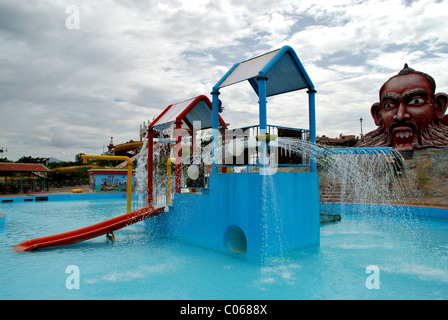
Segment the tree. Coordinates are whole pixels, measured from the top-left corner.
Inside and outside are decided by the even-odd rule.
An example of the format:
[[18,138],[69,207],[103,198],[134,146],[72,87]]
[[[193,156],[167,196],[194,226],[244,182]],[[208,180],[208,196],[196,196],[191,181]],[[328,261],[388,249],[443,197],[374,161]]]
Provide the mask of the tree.
[[80,153],[76,155],[75,158],[75,163],[80,164],[84,163],[83,162],[83,160],[81,156],[86,154],[83,153]]
[[29,156],[23,156],[15,162],[20,163],[38,163],[46,165],[47,161],[48,163],[49,158],[36,157],[36,158]]

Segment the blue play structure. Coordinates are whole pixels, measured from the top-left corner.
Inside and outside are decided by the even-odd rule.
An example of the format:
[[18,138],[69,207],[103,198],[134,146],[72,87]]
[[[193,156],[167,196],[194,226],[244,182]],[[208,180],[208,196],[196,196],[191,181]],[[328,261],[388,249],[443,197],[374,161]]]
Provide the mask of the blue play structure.
[[[299,248],[319,246],[320,205],[319,200],[319,179],[316,167],[315,153],[311,152],[302,158],[300,164],[282,164],[280,171],[278,164],[273,165],[271,143],[277,138],[270,129],[275,127],[277,136],[290,129],[267,125],[266,97],[307,89],[308,103],[309,129],[300,129],[299,141],[308,141],[311,146],[315,145],[316,137],[315,114],[315,88],[305,69],[293,49],[287,45],[279,49],[236,64],[213,86],[211,103],[203,96],[170,106],[148,127],[148,168],[153,168],[153,132],[164,129],[171,123],[176,127],[174,136],[165,139],[176,143],[175,156],[172,161],[176,163],[175,177],[167,176],[170,186],[175,184],[174,195],[167,201],[169,213],[156,217],[151,223],[158,231],[172,238],[224,252],[233,252],[253,257],[268,257]],[[221,106],[218,92],[226,87],[247,80],[259,97],[259,124],[255,126],[254,137],[257,161],[245,160],[246,170],[237,170],[238,165],[227,163],[223,146],[227,128],[219,113]],[[182,175],[194,162],[185,161],[183,143],[185,138],[181,133],[182,129],[194,131],[195,115],[199,109],[202,117],[211,117],[212,145],[212,162],[199,167],[204,184],[191,186],[182,182]],[[148,198],[152,204],[156,202],[153,170],[148,170]],[[210,128],[210,121],[202,120],[196,129]],[[163,141],[161,134],[159,145]],[[292,170],[298,167],[302,170]]]

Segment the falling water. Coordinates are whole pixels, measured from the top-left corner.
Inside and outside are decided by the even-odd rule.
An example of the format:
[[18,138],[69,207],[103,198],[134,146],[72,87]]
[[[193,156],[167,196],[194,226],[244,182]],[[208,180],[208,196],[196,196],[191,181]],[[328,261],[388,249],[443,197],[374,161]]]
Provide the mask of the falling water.
[[[166,158],[170,156],[169,151],[166,150],[165,146],[168,146],[173,133],[173,128],[162,129],[160,134],[161,136],[158,143],[154,145],[153,154],[153,162],[154,166],[153,171],[154,205],[164,205],[166,202],[166,190],[167,186],[166,167],[160,165],[164,162],[166,162]],[[137,209],[147,205],[148,181],[148,150],[147,146],[148,140],[145,136],[144,142],[138,157],[137,161],[135,177],[136,185],[134,193],[136,199],[134,202],[134,208]]]
[[[275,245],[278,249],[278,256],[282,258],[284,249],[289,247],[285,236],[284,238],[284,226],[283,219],[280,218],[279,213],[279,207],[277,204],[277,192],[272,174],[266,174],[261,177],[262,179],[261,192],[263,204],[261,210],[261,226],[263,241],[262,254],[261,256],[262,260],[266,260],[270,256],[266,253],[271,251],[270,250],[269,246]],[[274,224],[266,223],[268,219],[272,219],[276,222]],[[273,202],[268,205],[268,201]],[[269,230],[268,228],[273,228],[273,230]]]
[[343,203],[379,204],[396,205],[405,205],[409,196],[409,190],[415,190],[415,183],[410,174],[404,174],[406,170],[405,162],[400,154],[394,150],[385,151],[380,149],[374,153],[361,149],[356,154],[344,153],[337,153],[337,148],[335,154],[334,150],[326,152],[318,156],[318,161],[319,171],[327,189],[322,191],[339,190],[339,199],[335,198],[333,193],[333,201]]
[[310,157],[315,157],[316,159],[321,182],[322,191],[336,191],[332,198],[334,202],[346,203],[396,205],[406,205],[411,197],[414,201],[419,197],[416,185],[417,181],[411,172],[407,172],[405,162],[400,153],[395,150],[386,148],[370,149],[348,148],[330,148],[317,144],[316,146],[306,141],[282,137],[277,139],[276,144],[279,147],[294,153],[309,161]]
[[144,142],[138,157],[137,162],[135,173],[135,186],[134,193],[136,196],[136,201],[134,201],[134,209],[138,209],[144,207],[146,204],[146,200],[148,188],[147,189],[148,181],[147,169],[148,151],[147,145],[148,141],[145,136]]

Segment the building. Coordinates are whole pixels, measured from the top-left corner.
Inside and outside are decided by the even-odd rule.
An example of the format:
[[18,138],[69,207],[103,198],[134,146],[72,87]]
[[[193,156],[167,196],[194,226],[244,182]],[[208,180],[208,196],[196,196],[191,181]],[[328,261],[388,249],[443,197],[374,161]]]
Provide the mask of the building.
[[337,138],[331,138],[327,137],[324,135],[321,137],[316,137],[316,141],[317,143],[330,145],[337,146],[346,146],[350,147],[355,145],[358,139],[355,135],[342,135],[342,134]]

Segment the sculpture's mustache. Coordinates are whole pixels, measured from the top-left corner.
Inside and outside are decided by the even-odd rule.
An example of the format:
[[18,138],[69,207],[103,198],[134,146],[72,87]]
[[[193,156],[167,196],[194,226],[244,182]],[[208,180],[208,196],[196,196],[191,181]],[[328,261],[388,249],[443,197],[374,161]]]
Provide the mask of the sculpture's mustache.
[[418,127],[416,122],[412,120],[408,120],[404,121],[396,121],[392,123],[389,127],[389,132],[392,133],[395,128],[400,127],[410,127],[415,133],[418,132]]
[[387,130],[382,122],[377,129],[366,134],[358,143],[355,147],[387,147],[392,145],[393,139],[392,132],[394,128],[405,126],[412,128],[414,132],[413,144],[415,149],[419,149],[427,147],[442,147],[446,146],[446,141],[448,141],[448,127],[435,120],[429,123],[427,127],[420,131],[412,120],[408,120],[403,122],[394,122]]

